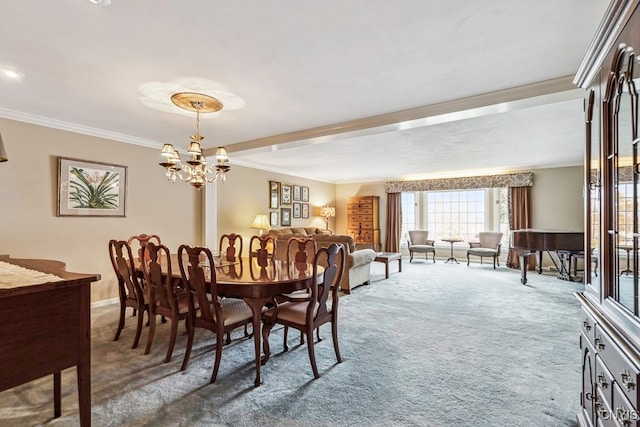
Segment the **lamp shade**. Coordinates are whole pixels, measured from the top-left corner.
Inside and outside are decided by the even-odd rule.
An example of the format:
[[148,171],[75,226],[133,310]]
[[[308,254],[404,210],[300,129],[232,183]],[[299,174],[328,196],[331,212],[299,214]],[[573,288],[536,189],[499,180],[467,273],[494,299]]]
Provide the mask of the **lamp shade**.
[[7,154],[6,151],[2,138],[1,133],[0,135],[0,162],[4,162],[8,160]]
[[270,230],[271,228],[269,222],[269,220],[266,214],[257,214],[253,222],[250,226],[250,228],[256,229],[260,230],[260,235],[265,230]]
[[325,218],[334,217],[335,217],[335,207],[325,206],[320,208],[320,215]]

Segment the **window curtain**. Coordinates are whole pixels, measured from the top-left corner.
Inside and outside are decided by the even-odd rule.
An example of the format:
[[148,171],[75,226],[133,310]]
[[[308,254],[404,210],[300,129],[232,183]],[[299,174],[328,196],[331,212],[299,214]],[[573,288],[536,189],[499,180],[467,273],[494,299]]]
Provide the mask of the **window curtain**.
[[[527,186],[523,187],[509,187],[509,224],[510,230],[526,229],[531,227],[531,187]],[[520,268],[520,259],[517,253],[510,247],[507,259],[507,267],[518,269]],[[535,270],[535,257],[528,257],[527,262],[527,270]],[[511,246],[511,240],[508,245]]]
[[386,230],[385,246],[384,250],[387,252],[400,252],[401,225],[402,223],[401,200],[401,193],[397,192],[398,193],[387,193],[387,207]]

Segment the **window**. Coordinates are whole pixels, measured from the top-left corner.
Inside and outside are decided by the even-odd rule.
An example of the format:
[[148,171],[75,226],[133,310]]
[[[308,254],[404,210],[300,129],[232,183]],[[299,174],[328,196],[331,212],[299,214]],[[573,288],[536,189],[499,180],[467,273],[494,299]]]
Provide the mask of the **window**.
[[408,230],[419,229],[428,229],[430,238],[437,241],[449,237],[459,237],[467,241],[477,239],[479,231],[503,231],[503,244],[507,241],[509,233],[508,226],[508,193],[507,188],[492,188],[488,189],[458,190],[452,191],[433,191],[409,193],[402,193],[401,197],[402,213],[401,247],[407,248]]
[[468,240],[478,235],[478,232],[485,230],[485,190],[466,190],[460,191],[427,192],[426,200],[427,226],[431,237],[436,240],[452,237],[459,237]]
[[400,247],[407,247],[408,235],[408,231],[411,230],[416,229],[416,193],[401,193],[401,205],[402,213],[401,236]]

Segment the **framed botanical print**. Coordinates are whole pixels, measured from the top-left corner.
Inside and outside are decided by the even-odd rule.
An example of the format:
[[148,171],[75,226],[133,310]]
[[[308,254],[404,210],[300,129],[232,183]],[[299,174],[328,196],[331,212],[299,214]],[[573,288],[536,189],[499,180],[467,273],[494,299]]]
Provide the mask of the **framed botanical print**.
[[289,184],[281,184],[281,196],[280,203],[284,205],[286,204],[287,205],[291,204],[291,185]]
[[58,179],[57,216],[126,217],[127,167],[111,164],[68,158],[58,157]]
[[298,185],[293,185],[293,201],[300,201],[301,199],[301,187]]
[[275,181],[269,181],[269,209],[277,209],[279,206],[280,183]]
[[293,218],[301,218],[301,203],[298,203],[294,202],[293,205]]
[[270,225],[274,227],[277,227],[278,225],[278,212],[270,212]]
[[309,204],[307,203],[303,203],[302,206],[302,218],[309,218]]
[[281,208],[281,226],[291,226],[291,208]]
[[309,202],[309,188],[305,186],[303,186],[301,192],[302,190],[302,201],[305,202]]

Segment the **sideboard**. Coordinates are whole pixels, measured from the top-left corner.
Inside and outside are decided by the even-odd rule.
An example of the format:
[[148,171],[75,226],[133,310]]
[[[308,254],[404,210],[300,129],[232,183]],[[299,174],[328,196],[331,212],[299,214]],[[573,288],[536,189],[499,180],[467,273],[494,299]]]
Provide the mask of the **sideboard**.
[[[5,279],[0,281],[0,368],[0,392],[53,373],[54,417],[61,416],[61,370],[76,366],[77,374],[80,426],[91,426],[90,289],[90,283],[101,279],[99,274],[78,274],[65,271],[65,264],[59,261],[28,259],[14,259],[2,254],[0,261],[5,266],[15,266],[35,274],[25,275],[25,282],[29,280],[36,284],[22,284],[19,269],[3,271]],[[36,276],[43,272],[44,281],[39,284]]]

